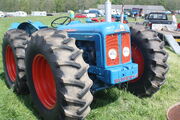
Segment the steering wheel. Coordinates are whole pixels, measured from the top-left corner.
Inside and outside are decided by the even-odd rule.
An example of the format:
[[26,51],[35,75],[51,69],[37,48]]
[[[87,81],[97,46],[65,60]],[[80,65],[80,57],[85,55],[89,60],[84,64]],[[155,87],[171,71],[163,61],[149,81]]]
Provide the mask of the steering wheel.
[[[59,17],[55,19],[51,22],[51,26],[54,28],[57,27],[58,25],[68,25],[71,22],[71,18],[67,16],[62,16],[62,17]],[[64,20],[64,21],[63,20]],[[62,21],[63,21],[63,22]]]

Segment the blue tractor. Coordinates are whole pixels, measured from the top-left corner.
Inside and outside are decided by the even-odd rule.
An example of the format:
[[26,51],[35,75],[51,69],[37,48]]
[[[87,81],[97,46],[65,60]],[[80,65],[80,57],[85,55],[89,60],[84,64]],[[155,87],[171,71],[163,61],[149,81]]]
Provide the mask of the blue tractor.
[[[21,94],[30,93],[33,102],[41,117],[46,120],[80,120],[85,118],[90,111],[90,105],[93,100],[93,93],[111,87],[120,87],[125,86],[131,92],[139,97],[150,96],[159,90],[159,89],[164,82],[168,67],[166,63],[168,57],[167,52],[163,50],[164,44],[154,32],[146,30],[143,26],[137,25],[130,25],[117,22],[87,23],[82,23],[78,21],[71,21],[71,18],[67,17],[60,17],[51,22],[51,28],[39,22],[33,22],[13,23],[10,29],[5,33],[2,46],[3,61],[6,81],[5,81],[8,87],[13,89],[16,93]],[[65,19],[63,23],[61,19]]]

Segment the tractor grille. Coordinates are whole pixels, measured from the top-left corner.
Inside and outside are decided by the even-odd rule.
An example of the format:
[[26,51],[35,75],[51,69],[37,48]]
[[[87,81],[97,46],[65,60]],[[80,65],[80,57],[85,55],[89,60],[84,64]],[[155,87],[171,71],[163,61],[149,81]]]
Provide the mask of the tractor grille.
[[122,62],[123,64],[129,62],[130,62],[131,58],[131,50],[130,45],[131,47],[130,38],[130,34],[128,33],[123,33],[122,36],[122,40],[121,38],[122,42],[122,51],[121,49],[122,53]]
[[[110,34],[112,35],[107,35],[106,38],[106,62],[108,66],[111,66],[116,65],[120,63],[119,53],[118,42],[118,34]],[[111,54],[113,55],[111,56],[115,56],[117,57],[112,57],[111,59],[110,55]],[[114,50],[116,52],[113,53]],[[110,53],[111,51],[113,52],[111,53]]]
[[[120,44],[118,38],[118,34],[114,34],[108,35],[106,37],[106,62],[107,66],[111,66],[121,64],[119,63],[125,64],[123,63],[127,63],[131,61],[131,51],[130,34],[128,33],[122,33],[121,36],[121,42]],[[121,47],[119,47],[120,45],[121,44]]]

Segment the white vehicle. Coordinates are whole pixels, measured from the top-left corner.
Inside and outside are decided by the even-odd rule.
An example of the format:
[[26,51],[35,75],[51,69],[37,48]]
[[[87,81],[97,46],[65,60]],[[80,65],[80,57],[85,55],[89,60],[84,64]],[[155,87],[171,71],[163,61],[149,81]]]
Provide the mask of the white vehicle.
[[118,9],[112,9],[111,12],[112,15],[120,15],[121,13],[122,12]]
[[45,11],[32,11],[31,14],[31,16],[47,16],[47,12]]
[[21,17],[26,17],[27,15],[27,13],[23,11],[18,11],[14,14],[17,14],[14,16]]
[[88,14],[89,12],[89,10],[84,10],[84,12],[82,13]]
[[105,14],[105,10],[99,10],[100,13],[103,17]]
[[87,13],[89,14],[85,14],[88,18],[92,18],[97,17],[97,15],[93,13]]
[[112,15],[116,15],[117,14],[116,9],[112,9],[111,12]]
[[116,12],[117,15],[120,15],[121,14],[121,10],[117,9]]
[[5,15],[7,17],[15,17],[16,16],[16,12],[6,12]]
[[102,12],[96,9],[90,9],[89,12],[89,14],[96,14],[96,17],[102,17],[103,16]]
[[0,17],[5,17],[5,15],[1,10],[0,13]]
[[145,19],[144,23],[143,23],[146,27],[156,31],[158,31],[156,30],[160,31],[164,29],[169,29],[167,30],[173,31],[177,29],[177,23],[176,26],[173,22],[173,21],[168,20],[168,17],[166,13],[162,12],[152,12],[148,14]]

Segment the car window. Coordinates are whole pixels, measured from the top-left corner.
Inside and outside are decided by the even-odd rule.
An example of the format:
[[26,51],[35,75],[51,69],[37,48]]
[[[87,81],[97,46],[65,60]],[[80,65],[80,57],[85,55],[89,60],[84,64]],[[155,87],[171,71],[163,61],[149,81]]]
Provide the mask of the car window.
[[97,11],[91,10],[93,11],[89,11],[89,13],[94,13],[99,14],[99,12]]
[[165,14],[150,14],[149,17],[149,19],[164,20],[167,20],[167,18]]

